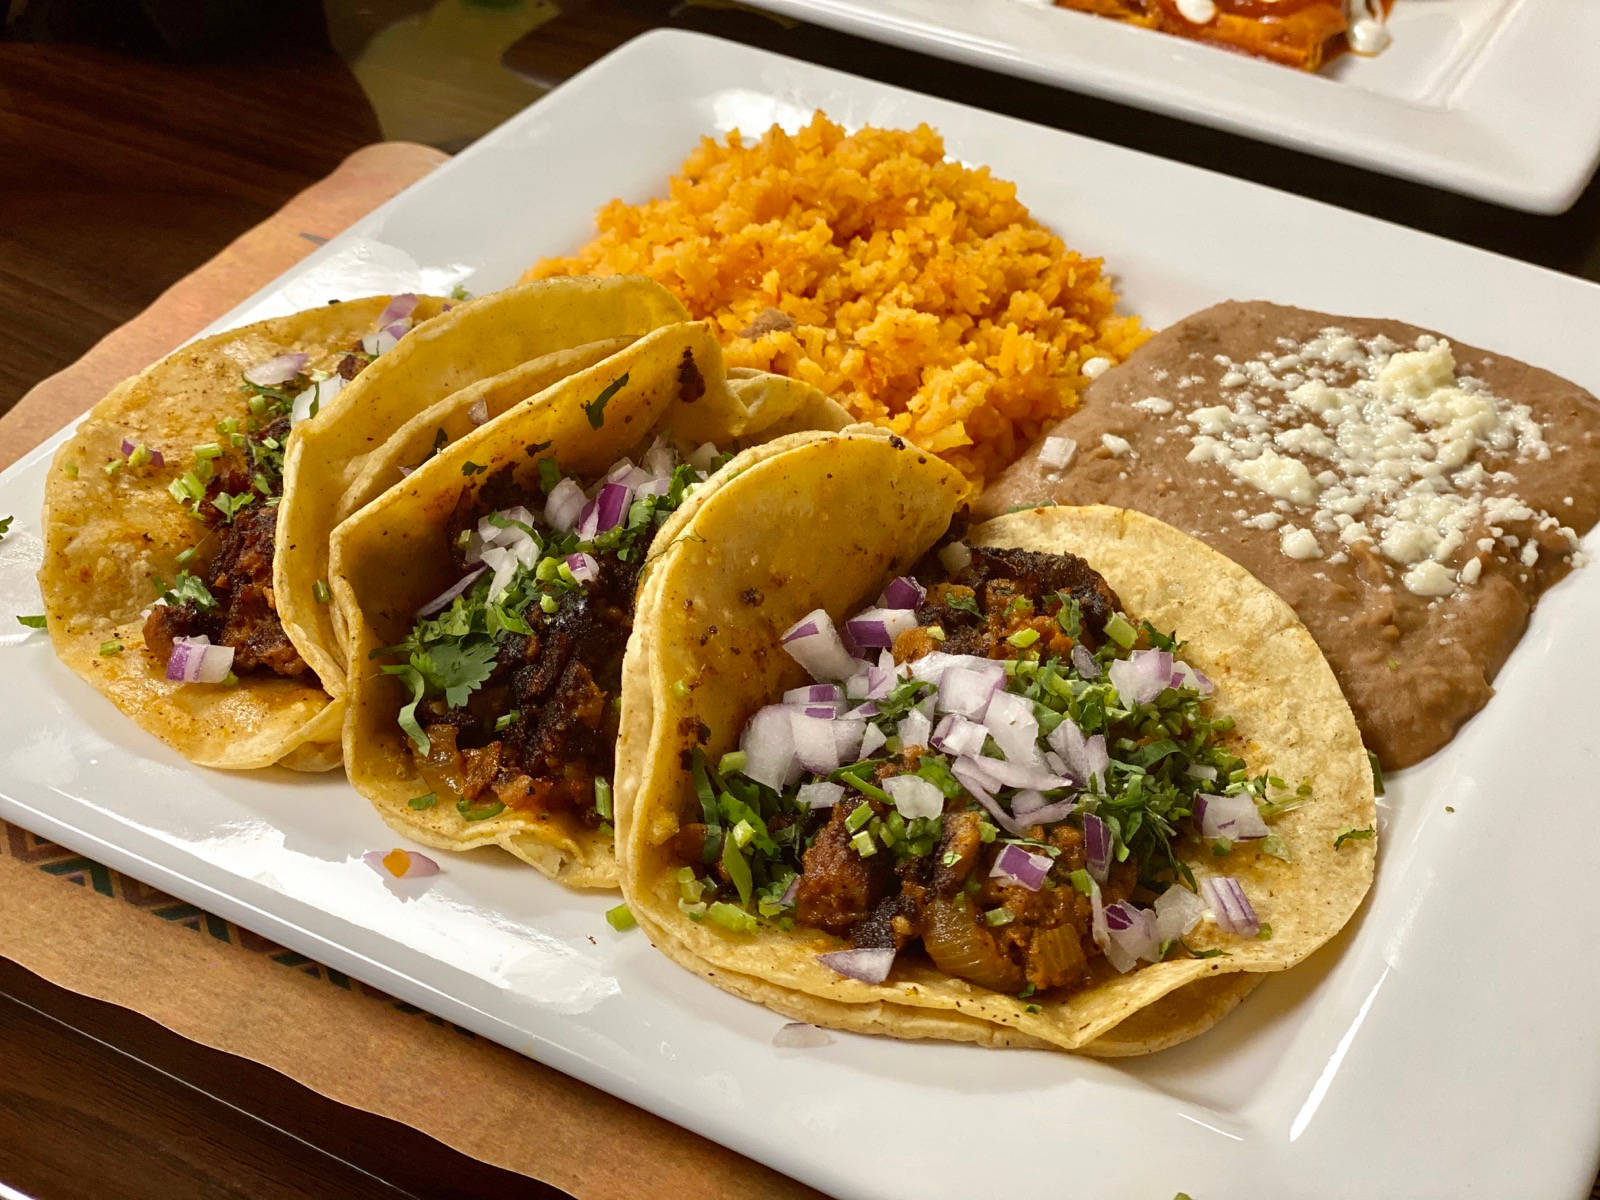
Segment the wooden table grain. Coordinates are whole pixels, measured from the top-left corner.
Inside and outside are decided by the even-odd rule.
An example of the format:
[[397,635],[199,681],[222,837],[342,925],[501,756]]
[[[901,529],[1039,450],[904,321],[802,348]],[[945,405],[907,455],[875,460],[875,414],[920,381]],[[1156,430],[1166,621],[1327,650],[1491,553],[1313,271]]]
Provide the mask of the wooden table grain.
[[[136,27],[135,4],[108,26],[83,17],[92,0],[10,4],[24,13],[0,41],[0,413],[40,378],[67,365],[169,285],[335,166],[350,151],[380,138],[423,139],[453,151],[633,35],[662,26],[693,29],[1264,183],[1593,280],[1600,280],[1600,183],[1592,184],[1567,215],[1534,217],[1109,103],[925,57],[711,0],[477,0],[500,14],[489,43],[434,62],[426,20],[449,21],[467,0],[334,0],[250,6],[241,37],[211,36],[199,47]],[[195,1045],[132,1013],[72,994],[0,960],[0,1183],[37,1197],[550,1196],[553,1190],[473,1161],[408,1128],[340,1106],[268,1070]],[[71,40],[110,27],[117,45]],[[152,0],[142,11],[170,14],[183,6]]]

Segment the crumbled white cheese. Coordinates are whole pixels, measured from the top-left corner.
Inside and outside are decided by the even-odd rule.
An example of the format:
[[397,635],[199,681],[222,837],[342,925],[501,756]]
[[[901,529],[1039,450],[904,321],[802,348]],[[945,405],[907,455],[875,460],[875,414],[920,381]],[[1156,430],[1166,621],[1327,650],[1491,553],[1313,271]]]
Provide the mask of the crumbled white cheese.
[[1083,376],[1092,380],[1099,378],[1114,364],[1110,358],[1102,356],[1094,356],[1082,363],[1080,370]]
[[1471,585],[1477,583],[1481,575],[1482,567],[1482,559],[1475,555],[1465,563],[1458,574],[1459,581],[1465,585]]
[[1069,465],[1078,449],[1075,439],[1057,436],[1045,437],[1039,451],[1039,460],[1049,468],[1062,469]]
[[1114,457],[1121,457],[1127,455],[1131,452],[1131,445],[1127,439],[1110,433],[1103,433],[1100,440],[1103,447]]
[[[1300,345],[1288,338],[1242,362],[1214,354],[1223,401],[1177,414],[1192,425],[1190,463],[1214,463],[1274,499],[1277,509],[1297,512],[1295,534],[1336,534],[1344,546],[1373,542],[1413,592],[1430,596],[1446,595],[1458,584],[1451,565],[1472,531],[1488,524],[1494,537],[1477,541],[1480,553],[1517,549],[1516,537],[1505,532],[1506,524],[1532,521],[1547,529],[1548,513],[1536,512],[1516,495],[1488,495],[1491,484],[1505,491],[1516,484],[1514,472],[1488,469],[1481,459],[1489,455],[1527,462],[1549,459],[1551,451],[1530,408],[1495,395],[1481,380],[1459,372],[1450,342],[1427,334],[1405,347],[1387,337],[1359,338],[1340,328],[1328,328]],[[1279,545],[1306,548],[1307,540],[1282,529]],[[1569,556],[1577,551],[1577,538],[1563,534]]]
[[1311,531],[1289,524],[1281,529],[1279,534],[1281,551],[1286,555],[1297,560],[1306,560],[1321,557],[1321,550],[1315,536]]
[[1165,415],[1173,411],[1173,405],[1171,401],[1157,396],[1149,396],[1134,403],[1132,407],[1157,415]]
[[1280,513],[1268,510],[1240,521],[1241,525],[1251,528],[1267,531],[1277,528],[1284,520]]

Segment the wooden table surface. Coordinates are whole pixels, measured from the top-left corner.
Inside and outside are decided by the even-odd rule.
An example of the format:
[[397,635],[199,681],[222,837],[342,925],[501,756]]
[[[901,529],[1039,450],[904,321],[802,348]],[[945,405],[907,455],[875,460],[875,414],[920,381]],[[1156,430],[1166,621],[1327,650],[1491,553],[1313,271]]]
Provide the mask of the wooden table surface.
[[[204,7],[154,0],[12,0],[0,60],[0,414],[42,377],[67,365],[172,283],[331,169],[350,151],[381,138],[420,140],[454,151],[629,37],[662,25],[695,29],[1294,191],[1590,279],[1600,280],[1600,183],[1592,184],[1567,215],[1534,217],[1122,107],[704,0],[696,5],[656,0],[371,0],[218,3],[200,30],[182,16]],[[128,1011],[71,994],[0,959],[0,1183],[30,1196],[553,1196],[561,1193],[474,1161],[396,1123],[342,1107],[268,1070],[193,1044]],[[447,23],[475,6],[479,44],[417,31],[423,14]]]

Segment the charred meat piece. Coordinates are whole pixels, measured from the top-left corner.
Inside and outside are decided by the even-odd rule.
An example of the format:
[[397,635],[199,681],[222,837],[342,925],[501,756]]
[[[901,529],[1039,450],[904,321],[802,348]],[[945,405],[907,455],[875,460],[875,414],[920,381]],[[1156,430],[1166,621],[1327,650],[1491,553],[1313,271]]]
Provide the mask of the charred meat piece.
[[859,922],[865,921],[890,888],[894,878],[884,855],[863,859],[849,843],[854,835],[845,822],[848,814],[845,804],[835,804],[827,823],[803,856],[803,869],[795,893],[796,917],[802,923],[816,926],[841,936],[848,936]]

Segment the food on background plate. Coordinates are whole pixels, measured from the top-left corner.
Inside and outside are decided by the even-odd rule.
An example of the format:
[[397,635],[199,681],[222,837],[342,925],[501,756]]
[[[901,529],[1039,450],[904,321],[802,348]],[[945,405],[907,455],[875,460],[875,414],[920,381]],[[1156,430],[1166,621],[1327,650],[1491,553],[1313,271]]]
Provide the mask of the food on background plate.
[[671,542],[678,513],[729,452],[798,429],[841,427],[845,412],[806,384],[760,372],[725,373],[716,339],[704,324],[662,327],[454,441],[336,529],[331,550],[333,596],[349,635],[350,712],[345,732],[345,761],[351,780],[393,828],[424,844],[452,849],[496,844],[561,882],[576,887],[616,887],[611,786],[625,645],[631,628],[635,590],[657,542]]
[[853,430],[748,450],[698,496],[641,592],[624,691],[617,797],[624,893],[631,912],[662,951],[726,989],[801,1020],[862,1031],[1120,1055],[1156,1050],[1207,1029],[1254,984],[1250,976],[1294,966],[1347,923],[1370,885],[1375,861],[1373,781],[1354,721],[1328,667],[1287,606],[1235,564],[1168,526],[1127,510],[1055,508],[1014,514],[950,537],[965,491],[951,468],[896,437]]
[[246,769],[278,763],[301,769],[326,769],[338,763],[341,716],[336,687],[277,614],[272,587],[278,505],[294,490],[281,469],[290,428],[351,379],[361,379],[397,342],[438,314],[447,302],[428,297],[379,297],[354,300],[258,323],[193,342],[120,385],[94,407],[55,455],[47,480],[44,507],[45,553],[39,576],[52,643],[61,659],[139,725],[200,765]]
[[344,634],[323,594],[330,585],[328,539],[337,523],[402,479],[402,469],[414,466],[453,438],[615,349],[624,340],[685,319],[684,309],[664,289],[644,278],[570,279],[507,288],[455,307],[436,322],[406,338],[296,430],[283,462],[286,486],[273,584],[283,625],[334,694],[345,692]]
[[820,113],[793,136],[775,125],[753,144],[734,131],[721,143],[707,137],[669,182],[668,196],[635,206],[615,199],[598,213],[598,237],[571,257],[542,260],[525,278],[629,272],[651,276],[671,290],[696,318],[712,320],[731,364],[791,375],[835,397],[858,419],[880,424],[942,455],[979,483],[1015,458],[1049,423],[1073,407],[1086,378],[1123,357],[1146,335],[1136,318],[1116,314],[1117,295],[1099,259],[1083,257],[1031,217],[1010,183],[946,157],[941,136],[925,125],[908,132],[867,127],[850,134]]
[[1600,518],[1600,400],[1553,374],[1400,322],[1335,316],[1259,302],[1209,308],[1163,331],[1091,387],[1082,406],[994,483],[975,507],[985,515],[1042,502],[1116,504],[1146,512],[1189,532],[1244,566],[1290,603],[1328,657],[1368,743],[1386,769],[1412,764],[1441,748],[1492,693],[1491,682],[1519,639],[1541,594],[1584,559],[1576,539]]
[[1346,50],[1363,55],[1375,55],[1390,44],[1386,22],[1393,0],[1053,0],[1058,7],[1110,17],[1141,27],[1153,29],[1310,71],[1317,70]]

